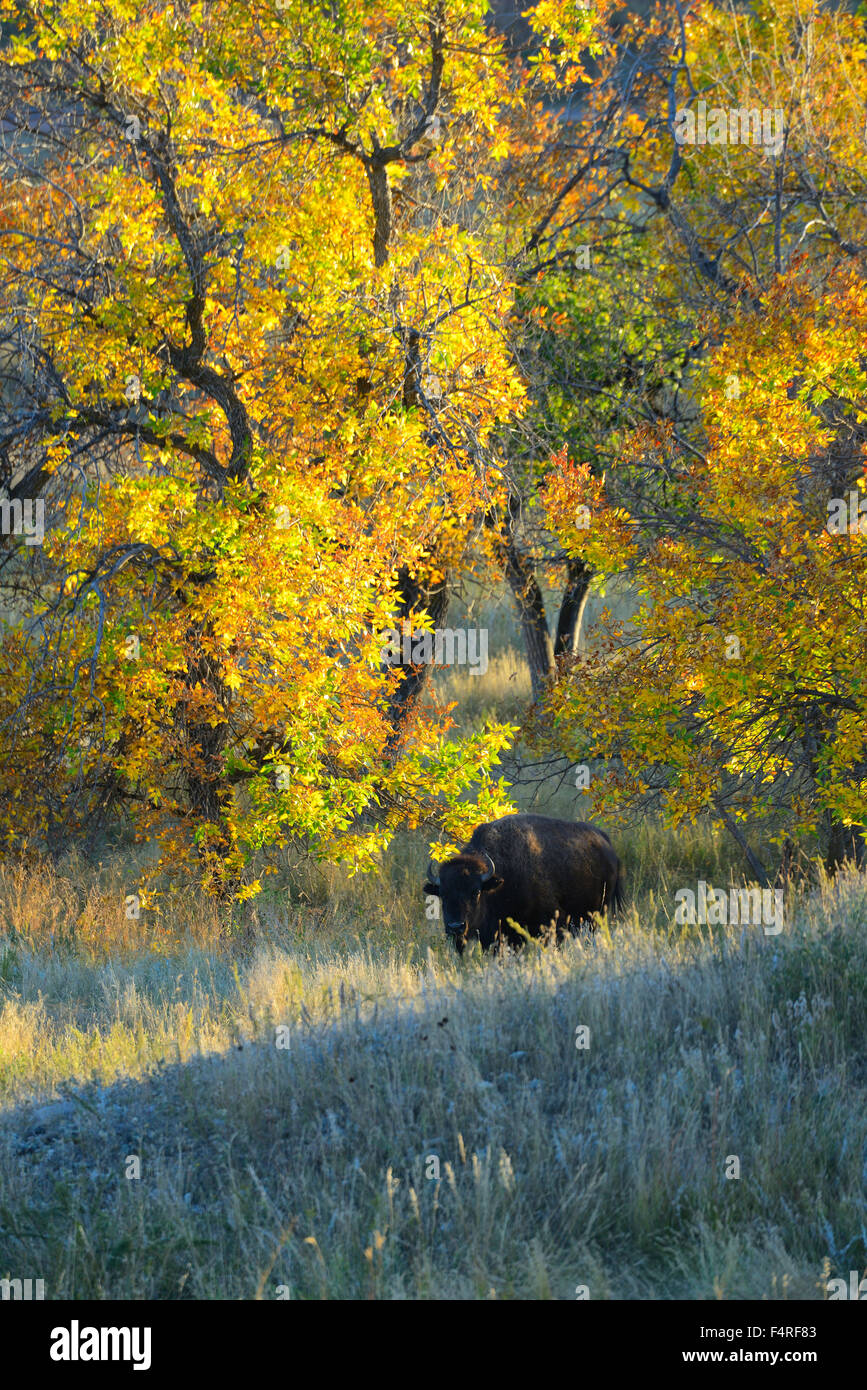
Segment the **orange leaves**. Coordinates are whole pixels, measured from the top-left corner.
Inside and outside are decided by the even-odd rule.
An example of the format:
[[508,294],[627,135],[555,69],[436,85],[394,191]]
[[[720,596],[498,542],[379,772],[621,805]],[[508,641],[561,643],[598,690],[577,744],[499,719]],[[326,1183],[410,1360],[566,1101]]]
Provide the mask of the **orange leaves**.
[[569,553],[586,557],[590,563],[596,563],[604,556],[611,562],[616,554],[620,564],[631,550],[632,528],[626,515],[609,505],[606,498],[604,479],[593,476],[590,465],[572,463],[564,447],[553,456],[543,491],[546,520]]

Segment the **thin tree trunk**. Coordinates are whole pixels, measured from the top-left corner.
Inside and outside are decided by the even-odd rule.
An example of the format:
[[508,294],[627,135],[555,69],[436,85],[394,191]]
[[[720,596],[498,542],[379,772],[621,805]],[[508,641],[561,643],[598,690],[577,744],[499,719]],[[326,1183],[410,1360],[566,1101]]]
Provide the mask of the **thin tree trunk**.
[[747,862],[760,886],[766,888],[770,886],[770,879],[767,871],[752,849],[735,820],[719,802],[715,802],[715,808],[727,829],[741,849]]
[[534,701],[539,701],[556,672],[553,647],[546,614],[543,594],[536,578],[532,562],[517,546],[513,530],[514,514],[510,507],[510,513],[496,536],[496,546],[503,572],[515,598],[529,666]]

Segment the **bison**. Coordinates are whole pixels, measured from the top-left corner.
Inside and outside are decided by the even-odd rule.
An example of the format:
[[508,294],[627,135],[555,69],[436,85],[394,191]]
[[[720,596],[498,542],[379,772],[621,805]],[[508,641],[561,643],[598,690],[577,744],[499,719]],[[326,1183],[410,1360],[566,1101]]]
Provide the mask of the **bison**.
[[510,918],[536,938],[553,922],[559,943],[567,927],[574,934],[593,912],[617,908],[622,902],[623,872],[608,835],[590,823],[570,822],[532,814],[515,814],[478,826],[459,855],[439,866],[431,860],[424,892],[441,898],[446,933],[453,941],[458,954],[462,954],[468,940],[478,936],[484,951],[497,942],[518,947],[523,937],[507,923]]

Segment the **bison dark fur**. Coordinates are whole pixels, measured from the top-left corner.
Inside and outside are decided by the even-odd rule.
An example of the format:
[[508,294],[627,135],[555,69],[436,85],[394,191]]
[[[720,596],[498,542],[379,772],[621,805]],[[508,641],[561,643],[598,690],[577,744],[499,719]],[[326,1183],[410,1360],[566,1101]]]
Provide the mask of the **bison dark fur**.
[[478,937],[483,950],[500,941],[513,946],[521,945],[522,936],[508,925],[507,918],[516,922],[535,938],[554,922],[558,942],[567,928],[574,933],[596,912],[616,909],[622,902],[623,869],[607,834],[591,824],[565,821],[532,814],[516,814],[478,826],[460,854],[438,867],[432,860],[423,892],[441,897],[445,929],[460,955],[471,938]]

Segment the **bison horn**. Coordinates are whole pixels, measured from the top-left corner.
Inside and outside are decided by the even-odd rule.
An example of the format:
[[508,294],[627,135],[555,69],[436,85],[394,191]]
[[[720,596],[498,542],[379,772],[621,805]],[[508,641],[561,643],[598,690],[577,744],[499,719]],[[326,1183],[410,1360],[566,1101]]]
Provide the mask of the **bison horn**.
[[439,884],[439,867],[438,862],[432,859],[429,861],[428,872],[428,877],[433,884]]
[[485,871],[482,876],[482,882],[486,882],[495,874],[495,867],[492,859],[487,853],[483,852],[480,857],[485,861],[487,866]]

